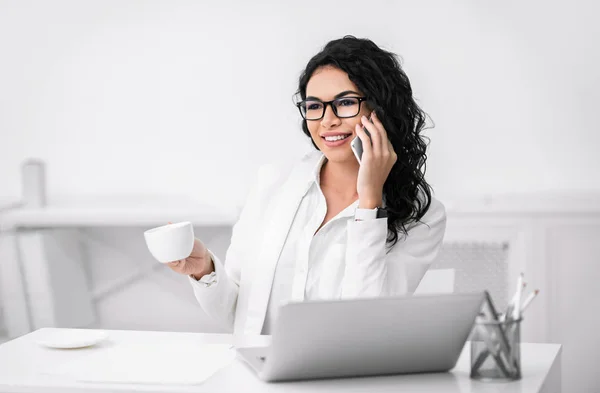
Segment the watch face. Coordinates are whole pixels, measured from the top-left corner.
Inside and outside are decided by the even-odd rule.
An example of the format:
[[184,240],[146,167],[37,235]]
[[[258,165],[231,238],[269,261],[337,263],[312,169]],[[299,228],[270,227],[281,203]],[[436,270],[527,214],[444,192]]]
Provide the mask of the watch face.
[[388,217],[387,210],[383,208],[377,208],[377,213],[376,218],[386,218]]

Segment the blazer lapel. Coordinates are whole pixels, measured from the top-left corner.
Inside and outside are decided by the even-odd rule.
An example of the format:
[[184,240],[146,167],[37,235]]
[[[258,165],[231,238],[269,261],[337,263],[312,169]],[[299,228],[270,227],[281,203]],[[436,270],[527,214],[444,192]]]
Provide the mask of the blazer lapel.
[[248,306],[244,334],[251,335],[260,335],[262,329],[270,295],[276,266],[287,237],[301,202],[311,184],[311,174],[318,160],[311,159],[301,162],[295,166],[287,180],[282,185],[279,194],[275,196],[273,202],[269,206],[268,220],[269,224],[263,236],[263,241],[257,266],[249,296]]

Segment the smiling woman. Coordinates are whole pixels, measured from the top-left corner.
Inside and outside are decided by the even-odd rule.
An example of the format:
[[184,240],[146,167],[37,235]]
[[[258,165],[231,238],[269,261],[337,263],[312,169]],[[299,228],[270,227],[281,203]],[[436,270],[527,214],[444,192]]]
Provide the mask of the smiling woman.
[[[397,158],[386,173],[387,166],[377,171],[379,183],[370,182],[374,191],[376,204],[385,203],[388,216],[388,243],[395,244],[400,235],[406,235],[409,224],[419,221],[428,210],[432,200],[430,187],[424,177],[427,144],[421,134],[425,124],[426,116],[413,99],[411,86],[395,55],[379,48],[371,41],[348,36],[328,43],[322,51],[311,59],[300,78],[298,94],[302,99],[298,105],[302,114],[305,104],[318,103],[312,116],[304,114],[303,132],[312,138],[313,145],[326,156],[330,164],[325,166],[325,172],[340,165],[348,168],[356,164],[348,142],[350,136],[357,135],[367,146],[363,166],[373,164],[377,159],[370,156],[379,154],[383,156],[389,155]],[[350,105],[351,111],[344,112],[348,116],[337,116],[334,104],[328,114],[326,101],[331,95],[337,99],[353,97],[367,102],[361,107],[361,102]],[[363,125],[370,131],[370,122],[361,124],[369,113],[374,113],[373,126],[379,123],[380,127],[374,127],[373,146],[361,131]],[[321,137],[346,133],[346,143],[329,143]],[[373,174],[366,169],[359,172],[358,184],[369,182],[365,177]],[[380,201],[379,182],[382,188],[381,197],[385,197],[385,201]]]
[[[300,79],[297,105],[303,120],[302,128],[316,149],[301,160],[286,167],[268,165],[262,168],[234,230],[230,246],[223,262],[197,239],[190,257],[168,264],[172,269],[188,276],[198,301],[206,313],[236,332],[247,334],[270,334],[281,304],[293,301],[399,295],[412,293],[438,253],[445,230],[446,215],[443,205],[433,198],[424,177],[426,143],[420,134],[425,123],[425,115],[413,100],[410,84],[394,55],[379,48],[370,40],[347,36],[328,43],[323,50],[310,60]],[[359,164],[351,148],[351,142],[356,136],[363,142],[363,154]]]

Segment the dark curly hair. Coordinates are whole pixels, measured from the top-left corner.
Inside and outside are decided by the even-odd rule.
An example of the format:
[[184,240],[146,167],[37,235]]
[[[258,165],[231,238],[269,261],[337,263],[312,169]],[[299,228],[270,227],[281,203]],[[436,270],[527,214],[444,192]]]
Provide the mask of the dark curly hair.
[[[431,187],[425,180],[427,138],[421,135],[426,123],[427,116],[413,99],[411,85],[395,54],[382,49],[369,39],[360,39],[352,36],[345,37],[331,41],[317,54],[311,58],[299,79],[299,88],[296,93],[303,101],[306,97],[306,88],[309,80],[317,69],[324,66],[333,66],[347,73],[350,80],[366,95],[368,107],[376,112],[385,129],[398,157],[383,187],[383,194],[388,214],[388,230],[387,243],[390,248],[399,240],[399,232],[407,236],[407,226],[420,220],[429,209],[431,202]],[[301,128],[310,139],[311,135],[304,119]],[[311,137],[312,145],[318,148]]]

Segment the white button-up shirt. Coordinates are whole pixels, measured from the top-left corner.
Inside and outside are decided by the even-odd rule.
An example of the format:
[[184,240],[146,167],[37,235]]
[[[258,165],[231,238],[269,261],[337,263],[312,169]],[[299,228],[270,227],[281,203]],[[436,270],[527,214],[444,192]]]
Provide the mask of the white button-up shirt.
[[315,234],[326,215],[326,202],[319,183],[319,174],[326,157],[319,151],[305,155],[292,169],[271,165],[260,168],[256,184],[252,189],[240,217],[233,230],[231,245],[228,249],[225,263],[211,252],[216,271],[198,281],[190,278],[196,298],[206,313],[235,333],[248,334],[270,333],[280,305],[290,301],[299,301],[311,299],[348,299],[378,296],[394,296],[412,293],[435,257],[442,243],[446,220],[445,209],[434,197],[428,210],[419,222],[407,225],[408,234],[399,233],[399,240],[391,249],[385,244],[388,233],[387,218],[376,219],[376,210],[357,209],[357,200],[328,222]]
[[[296,301],[341,298],[342,282],[344,275],[344,265],[347,236],[346,228],[349,220],[354,220],[359,202],[358,200],[348,206],[329,221],[315,234],[325,218],[327,211],[326,199],[320,187],[320,172],[325,160],[323,157],[315,168],[314,181],[303,198],[285,243],[276,269],[262,334],[270,334],[278,313],[278,307],[289,301]],[[376,214],[375,210],[358,209],[361,219],[375,219]],[[328,264],[323,263],[327,258]]]

